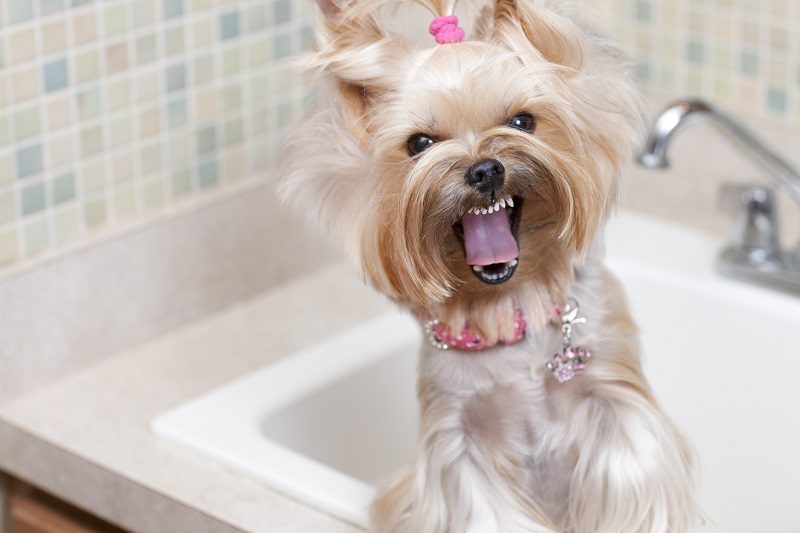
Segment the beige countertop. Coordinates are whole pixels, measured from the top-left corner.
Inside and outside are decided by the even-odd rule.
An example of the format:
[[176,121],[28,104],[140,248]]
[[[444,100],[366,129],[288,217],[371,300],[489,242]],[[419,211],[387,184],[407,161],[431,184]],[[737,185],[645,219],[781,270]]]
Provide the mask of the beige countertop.
[[263,365],[324,338],[389,306],[386,301],[363,286],[350,268],[339,264],[281,287],[85,369],[0,407],[0,468],[115,523],[136,531],[268,531],[272,533],[323,532],[350,533],[357,529],[281,495],[248,478],[227,471],[190,451],[157,439],[150,430],[150,421],[162,412]]

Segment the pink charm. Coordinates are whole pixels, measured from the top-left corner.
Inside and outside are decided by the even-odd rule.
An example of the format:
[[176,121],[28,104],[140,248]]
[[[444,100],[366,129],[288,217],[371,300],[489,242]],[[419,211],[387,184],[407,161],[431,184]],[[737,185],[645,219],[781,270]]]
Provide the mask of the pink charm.
[[567,382],[578,376],[585,370],[587,361],[592,357],[591,351],[583,347],[572,347],[573,326],[577,324],[586,322],[585,318],[579,317],[579,307],[577,301],[570,298],[561,313],[559,311],[563,341],[563,351],[554,355],[554,357],[545,363],[546,368],[552,373],[559,383]]
[[458,26],[458,16],[442,16],[438,17],[432,21],[429,27],[429,33],[434,36],[437,43],[441,44],[461,42],[464,38],[465,34],[464,30]]
[[563,354],[556,354],[551,360],[547,361],[546,366],[553,374],[560,384],[569,381],[578,376],[583,372],[586,366],[586,362],[590,359],[592,355],[590,351],[582,347],[573,348],[569,347],[565,349]]

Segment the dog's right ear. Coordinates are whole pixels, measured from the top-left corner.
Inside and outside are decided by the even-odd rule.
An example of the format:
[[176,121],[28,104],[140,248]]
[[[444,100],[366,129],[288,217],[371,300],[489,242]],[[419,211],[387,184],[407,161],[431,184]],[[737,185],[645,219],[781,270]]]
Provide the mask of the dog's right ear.
[[400,82],[401,68],[409,52],[408,43],[401,37],[384,33],[373,13],[363,11],[361,5],[350,5],[333,0],[316,0],[324,16],[324,20],[318,33],[316,50],[310,61],[312,69],[323,72],[333,78],[338,89],[342,114],[352,129],[363,134],[369,128],[365,122],[370,106]]
[[582,32],[570,19],[557,12],[543,0],[494,0],[494,37],[506,43],[510,48],[520,50],[519,39],[520,31],[525,40],[537,50],[548,61],[575,71],[579,70],[583,62],[584,54]]

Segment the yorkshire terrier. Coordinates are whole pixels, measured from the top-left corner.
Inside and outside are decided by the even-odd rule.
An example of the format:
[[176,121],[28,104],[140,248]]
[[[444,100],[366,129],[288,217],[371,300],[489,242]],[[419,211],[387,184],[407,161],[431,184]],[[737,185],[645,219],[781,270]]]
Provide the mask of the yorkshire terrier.
[[323,110],[305,121],[291,140],[279,192],[339,239],[370,285],[419,318],[425,335],[419,366],[418,389],[421,422],[416,457],[378,496],[371,509],[371,530],[381,533],[513,533],[518,532],[649,533],[684,532],[698,517],[693,488],[694,459],[689,445],[658,404],[642,371],[637,331],[620,284],[603,264],[603,228],[617,198],[619,178],[641,133],[642,107],[623,56],[551,1],[499,0],[484,8],[470,36],[458,25],[453,0],[415,0],[433,14],[431,46],[416,48],[408,38],[388,31],[380,15],[387,0],[345,0],[327,6],[310,62],[328,88]]

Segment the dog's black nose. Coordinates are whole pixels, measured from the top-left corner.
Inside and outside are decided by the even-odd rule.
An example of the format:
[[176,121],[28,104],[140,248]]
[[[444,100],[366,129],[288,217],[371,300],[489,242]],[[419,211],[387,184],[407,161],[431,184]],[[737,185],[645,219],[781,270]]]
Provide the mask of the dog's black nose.
[[486,159],[477,162],[470,167],[466,173],[465,178],[467,183],[484,193],[499,192],[504,184],[505,174],[504,166],[497,159]]

